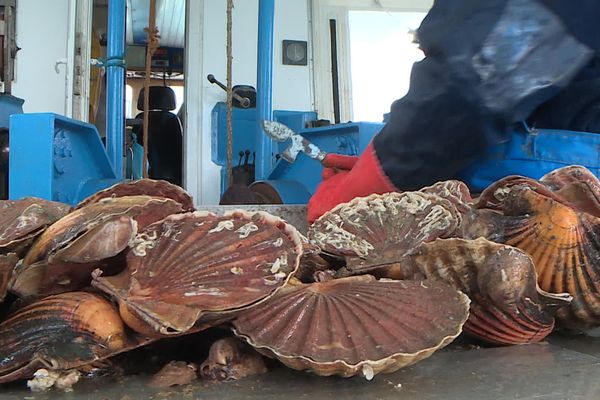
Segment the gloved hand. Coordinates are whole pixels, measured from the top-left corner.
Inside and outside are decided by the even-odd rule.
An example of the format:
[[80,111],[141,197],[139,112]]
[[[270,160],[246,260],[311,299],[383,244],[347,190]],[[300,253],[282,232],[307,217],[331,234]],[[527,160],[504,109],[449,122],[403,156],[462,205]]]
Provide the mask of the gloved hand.
[[356,197],[361,197],[376,193],[381,194],[397,190],[383,171],[371,142],[360,157],[328,154],[323,161],[324,168],[323,173],[323,181],[308,203],[308,220],[310,224],[322,215],[339,204],[347,202]]

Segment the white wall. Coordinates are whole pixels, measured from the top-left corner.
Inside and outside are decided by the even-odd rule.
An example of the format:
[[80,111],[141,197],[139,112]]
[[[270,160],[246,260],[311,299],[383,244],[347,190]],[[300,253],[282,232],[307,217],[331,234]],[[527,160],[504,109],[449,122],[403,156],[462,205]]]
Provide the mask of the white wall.
[[[274,43],[273,109],[281,109],[307,111],[312,110],[310,73],[308,66],[286,66],[281,63],[281,41],[285,39],[296,40],[309,40],[309,15],[308,0],[276,0]],[[256,87],[258,0],[236,0],[233,14],[233,69],[232,74],[234,84],[249,84]],[[226,72],[226,0],[204,0],[203,49],[202,69],[204,76],[210,73],[225,83]],[[217,101],[226,101],[226,93],[203,78],[202,125],[202,204],[218,204],[220,191],[220,168],[211,162],[211,111]]]
[[66,111],[66,68],[64,64],[58,66],[59,74],[55,70],[55,64],[58,59],[67,57],[68,28],[69,24],[69,0],[19,0],[17,4],[16,43],[22,49],[17,53],[15,66],[16,78],[12,90],[13,95],[25,99],[24,112],[52,112],[64,115]]

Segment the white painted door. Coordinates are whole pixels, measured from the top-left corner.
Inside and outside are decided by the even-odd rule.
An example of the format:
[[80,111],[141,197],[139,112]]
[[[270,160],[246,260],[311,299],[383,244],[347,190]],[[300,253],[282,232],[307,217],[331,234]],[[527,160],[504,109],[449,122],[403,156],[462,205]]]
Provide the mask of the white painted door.
[[74,44],[75,0],[19,0],[17,4],[16,17],[16,41],[21,50],[17,53],[15,67],[15,81],[12,87],[12,94],[25,100],[24,107],[24,112],[51,112],[67,116],[72,116],[72,101]]

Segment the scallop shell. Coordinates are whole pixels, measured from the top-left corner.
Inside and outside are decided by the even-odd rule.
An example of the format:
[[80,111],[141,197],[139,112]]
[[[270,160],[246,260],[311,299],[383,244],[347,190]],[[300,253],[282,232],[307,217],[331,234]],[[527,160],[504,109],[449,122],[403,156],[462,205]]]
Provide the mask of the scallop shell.
[[409,258],[410,272],[406,272],[405,278],[439,280],[447,283],[466,294],[471,300],[470,316],[463,330],[480,339],[491,343],[507,345],[539,342],[552,332],[555,321],[554,316],[558,308],[570,305],[571,297],[567,294],[551,294],[541,290],[537,285],[537,277],[534,264],[530,256],[513,247],[495,243],[482,238],[475,240],[453,239],[439,239],[433,242],[422,244]]
[[22,253],[45,228],[64,216],[69,212],[70,206],[61,203],[49,201],[37,198],[29,197],[17,201],[7,200],[0,200],[0,253],[13,252]]
[[96,274],[93,285],[115,297],[119,301],[122,318],[130,327],[145,334],[164,335],[179,334],[188,331],[196,322],[206,321],[257,303],[272,295],[287,282],[298,267],[303,245],[300,237],[295,228],[278,218],[264,212],[252,213],[236,210],[221,217],[206,213],[190,213],[171,216],[149,227],[134,239],[127,257],[127,270],[115,277],[103,277]]
[[549,292],[556,293],[568,292],[574,297],[570,307],[559,310],[556,316],[560,323],[569,327],[580,328],[600,326],[600,219],[589,214],[578,211],[528,188],[517,186],[511,190],[503,205],[505,214],[503,242],[519,248],[532,256],[538,275],[538,282],[541,288]]
[[451,342],[461,333],[461,329],[468,316],[469,298],[444,283],[436,282],[378,280],[368,275],[358,276],[286,288],[277,296],[240,314],[233,322],[234,332],[263,354],[276,358],[290,368],[301,370],[308,369],[321,376],[336,375],[347,377],[361,374],[368,379],[379,373],[389,373],[424,359]]
[[169,198],[182,205],[183,211],[194,211],[194,205],[192,197],[182,188],[169,182],[163,180],[141,179],[139,180],[122,182],[112,186],[104,190],[98,192],[85,199],[77,205],[76,209],[79,209],[90,204],[95,203],[105,198],[144,195],[163,198]]
[[448,237],[455,233],[461,224],[461,216],[450,202],[436,195],[417,192],[404,192],[356,198],[350,202],[339,205],[315,221],[309,231],[309,238],[325,252],[346,258],[347,270],[356,273],[363,273],[395,264],[409,250],[424,242],[430,241],[440,237]]
[[546,185],[558,195],[574,206],[577,209],[588,213],[600,218],[600,182],[596,176],[590,171],[584,167],[578,166],[569,166],[554,171],[542,177],[540,181]]
[[113,263],[118,267],[120,263],[110,261],[125,249],[138,230],[171,214],[183,211],[180,204],[170,199],[145,196],[129,196],[116,198],[107,198],[74,211],[53,224],[38,238],[24,258],[23,266],[16,271],[11,290],[23,297],[39,296],[81,289],[91,281],[91,272],[99,266],[109,270]]
[[0,384],[29,377],[39,368],[62,370],[77,368],[144,344],[150,340],[130,335],[126,330],[115,307],[103,297],[85,292],[72,292],[46,298],[19,310],[0,324]]
[[461,181],[455,180],[436,182],[434,185],[421,189],[420,192],[437,195],[451,202],[461,214],[470,212],[473,206],[473,200],[466,184]]
[[12,276],[14,268],[16,265],[19,259],[16,253],[11,253],[4,255],[0,255],[0,303],[6,295],[10,280]]
[[503,203],[512,188],[516,186],[526,187],[543,195],[561,202],[567,202],[555,194],[551,189],[540,182],[534,179],[522,176],[514,175],[500,179],[484,190],[476,202],[476,207],[480,209],[489,209],[499,211],[503,211]]

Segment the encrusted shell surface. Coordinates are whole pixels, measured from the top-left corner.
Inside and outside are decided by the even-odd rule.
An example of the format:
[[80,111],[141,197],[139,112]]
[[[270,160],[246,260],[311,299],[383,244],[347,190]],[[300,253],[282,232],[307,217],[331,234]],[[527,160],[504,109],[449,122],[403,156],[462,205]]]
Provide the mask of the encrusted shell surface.
[[508,176],[495,182],[483,191],[476,202],[476,207],[482,209],[489,209],[499,211],[503,211],[503,203],[513,187],[526,187],[545,196],[549,197],[561,202],[566,201],[563,199],[558,197],[551,189],[540,182],[534,179],[522,176],[514,175],[512,176]]
[[59,370],[73,369],[113,355],[140,345],[149,341],[128,334],[115,307],[103,297],[85,292],[72,292],[45,298],[19,310],[0,324],[0,383],[31,377],[34,371],[40,368]]
[[511,190],[503,204],[505,217],[504,223],[503,242],[521,249],[532,256],[538,275],[538,281],[541,288],[549,292],[556,293],[567,292],[573,296],[571,306],[558,311],[557,318],[561,324],[576,328],[600,326],[600,240],[600,219],[592,215],[578,211],[526,187],[517,187]]
[[183,211],[194,211],[194,205],[192,197],[182,188],[169,182],[162,180],[141,179],[133,181],[126,181],[112,186],[104,190],[98,192],[85,199],[77,205],[76,210],[89,204],[98,202],[100,200],[105,198],[144,195],[155,197],[168,198],[173,200],[182,205]]
[[150,226],[133,240],[127,258],[127,270],[115,277],[96,276],[93,285],[110,294],[119,301],[121,314],[126,323],[134,329],[146,334],[165,335],[184,333],[200,320],[209,320],[260,302],[273,294],[287,282],[298,267],[303,245],[295,228],[278,218],[263,212],[251,213],[235,211],[220,217],[206,213],[190,213],[171,216]]
[[478,338],[491,343],[508,345],[538,342],[552,332],[555,321],[554,316],[558,308],[569,305],[571,298],[568,294],[550,294],[538,288],[535,267],[530,256],[513,247],[496,243],[481,238],[476,240],[452,239],[439,239],[433,242],[423,244],[411,254],[407,262],[405,278],[439,280],[447,283],[468,295],[471,300],[470,316],[463,330]]
[[289,367],[301,370],[308,369],[321,376],[338,375],[346,377],[360,374],[369,379],[379,373],[391,372],[424,359],[456,338],[468,316],[469,300],[466,295],[441,282],[377,280],[370,276],[365,275],[316,283],[287,287],[277,296],[240,314],[233,322],[235,332],[263,354],[276,358]]
[[450,202],[436,195],[418,192],[405,192],[370,196],[362,198],[357,198],[348,203],[339,205],[315,221],[309,231],[309,238],[325,252],[346,258],[348,270],[357,273],[370,271],[396,263],[409,250],[424,242],[430,241],[440,237],[449,237],[461,226],[461,216]]
[[30,249],[24,259],[23,265],[16,272],[10,289],[22,297],[49,295],[79,289],[88,284],[91,279],[90,272],[99,267],[109,268],[111,259],[126,249],[129,242],[136,234],[138,230],[171,214],[183,211],[180,204],[170,199],[145,196],[129,196],[114,198],[106,198],[74,211],[62,218],[43,232]]
[[68,213],[71,207],[61,203],[30,197],[15,201],[9,200],[0,200],[0,252],[23,252],[44,229]]
[[464,182],[456,180],[449,180],[435,183],[434,185],[421,189],[420,192],[437,195],[451,202],[461,214],[469,212],[473,206],[473,200],[470,192],[467,186]]

